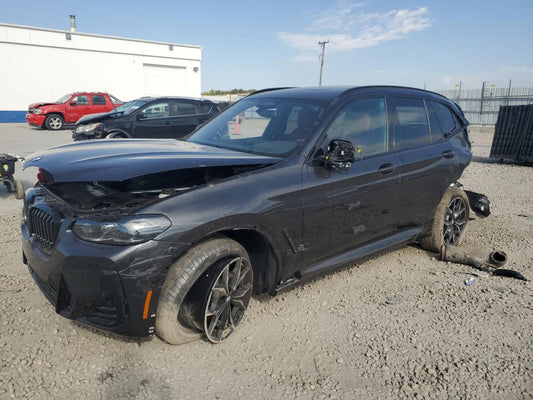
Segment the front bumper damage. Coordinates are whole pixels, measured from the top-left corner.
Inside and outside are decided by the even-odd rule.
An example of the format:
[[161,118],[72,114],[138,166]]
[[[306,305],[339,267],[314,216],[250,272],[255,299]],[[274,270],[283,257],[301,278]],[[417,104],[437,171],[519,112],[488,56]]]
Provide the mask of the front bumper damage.
[[53,199],[47,199],[46,203],[30,189],[26,199],[22,224],[22,239],[23,260],[41,291],[54,307],[58,314],[90,326],[127,336],[141,337],[151,335],[154,331],[157,303],[166,272],[176,258],[188,245],[172,245],[154,240],[132,246],[97,245],[81,240],[75,236],[69,228],[73,220],[72,216],[60,214],[54,207]]
[[27,123],[30,125],[38,127],[42,127],[46,118],[46,115],[40,114],[26,113],[25,118]]

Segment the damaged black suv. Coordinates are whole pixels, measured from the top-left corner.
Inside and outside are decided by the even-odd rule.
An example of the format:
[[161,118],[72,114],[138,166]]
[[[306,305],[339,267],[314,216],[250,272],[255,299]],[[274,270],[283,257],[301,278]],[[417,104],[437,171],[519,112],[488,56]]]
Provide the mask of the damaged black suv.
[[275,293],[316,275],[377,252],[414,242],[436,252],[443,244],[460,244],[469,216],[468,197],[457,182],[471,158],[467,127],[468,123],[459,107],[441,95],[417,89],[378,86],[370,87],[294,88],[262,90],[240,100],[184,140],[89,140],[42,151],[28,157],[24,167],[39,167],[38,183],[26,193],[22,220],[23,258],[34,279],[59,314],[95,327],[130,336],[146,336],[155,333],[169,343],[180,344],[205,335],[211,342],[220,342],[231,334],[242,319],[253,292]]

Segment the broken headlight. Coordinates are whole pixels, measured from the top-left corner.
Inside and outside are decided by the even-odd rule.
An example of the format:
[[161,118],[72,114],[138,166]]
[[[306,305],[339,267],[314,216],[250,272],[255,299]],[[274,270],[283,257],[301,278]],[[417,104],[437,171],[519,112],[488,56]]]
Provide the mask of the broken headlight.
[[92,132],[98,130],[102,125],[102,123],[98,122],[100,123],[94,123],[83,125],[81,125],[77,126],[75,132],[78,133],[87,133]]
[[135,215],[119,218],[121,219],[78,219],[73,225],[72,230],[80,239],[93,242],[114,245],[128,245],[142,243],[154,238],[171,226],[171,221],[166,217],[162,215]]

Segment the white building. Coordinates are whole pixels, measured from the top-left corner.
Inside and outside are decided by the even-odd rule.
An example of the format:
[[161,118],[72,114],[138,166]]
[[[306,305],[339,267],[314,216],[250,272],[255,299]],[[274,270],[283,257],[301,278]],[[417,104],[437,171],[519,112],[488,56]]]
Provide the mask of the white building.
[[143,96],[155,96],[166,95],[196,97],[201,97],[201,47],[197,46],[158,42],[82,33],[73,30],[65,31],[0,23],[0,122],[22,122],[29,103],[41,101],[55,101],[65,94],[77,91],[106,91],[124,101]]

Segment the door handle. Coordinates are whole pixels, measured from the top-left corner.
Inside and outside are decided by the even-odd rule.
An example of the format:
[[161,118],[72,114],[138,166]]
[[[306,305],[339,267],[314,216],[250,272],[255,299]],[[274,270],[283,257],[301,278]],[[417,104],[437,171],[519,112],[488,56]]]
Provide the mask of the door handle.
[[378,172],[382,174],[386,174],[392,172],[395,168],[395,166],[394,165],[390,163],[386,163],[386,164],[381,165],[378,170]]
[[166,120],[165,125],[170,125],[170,123],[171,122],[167,121]]
[[445,158],[451,158],[455,157],[455,151],[451,150],[445,150],[444,152],[443,150],[442,156]]

